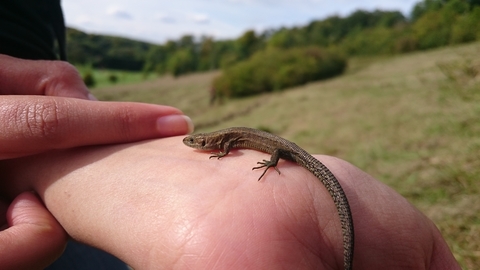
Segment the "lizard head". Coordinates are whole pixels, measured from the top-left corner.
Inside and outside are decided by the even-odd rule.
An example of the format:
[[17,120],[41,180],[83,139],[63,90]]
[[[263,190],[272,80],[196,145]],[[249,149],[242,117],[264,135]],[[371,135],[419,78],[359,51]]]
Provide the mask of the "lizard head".
[[193,134],[188,136],[183,139],[183,143],[187,146],[191,147],[192,148],[203,150],[212,150],[215,148],[214,145],[208,143],[205,134],[201,133],[197,134]]

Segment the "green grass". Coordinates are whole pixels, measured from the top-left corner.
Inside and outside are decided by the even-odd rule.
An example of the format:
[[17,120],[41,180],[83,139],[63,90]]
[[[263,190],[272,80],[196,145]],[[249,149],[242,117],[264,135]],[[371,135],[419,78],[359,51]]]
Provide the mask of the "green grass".
[[179,108],[192,117],[201,132],[232,126],[248,126],[268,130],[293,141],[313,153],[322,153],[336,156],[347,160],[395,189],[420,209],[438,225],[463,269],[473,269],[480,264],[480,42],[467,45],[386,58],[357,58],[350,61],[348,70],[344,76],[326,81],[309,84],[286,91],[224,102],[213,106],[209,105],[210,81],[220,73],[216,72],[189,75],[175,79],[168,76],[139,83],[92,89],[93,93],[102,100],[129,100],[171,105]]

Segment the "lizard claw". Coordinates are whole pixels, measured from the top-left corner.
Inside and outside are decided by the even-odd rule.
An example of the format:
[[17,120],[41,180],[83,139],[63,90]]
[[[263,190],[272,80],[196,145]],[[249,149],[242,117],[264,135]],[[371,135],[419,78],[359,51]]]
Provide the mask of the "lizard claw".
[[209,158],[209,159],[214,158],[220,159],[221,158],[225,156],[226,154],[227,153],[220,152],[216,153],[214,152],[210,153],[212,154]]
[[252,170],[258,169],[266,167],[264,171],[260,177],[259,177],[258,181],[262,178],[270,167],[273,167],[280,175],[280,171],[279,170],[273,162],[269,160],[262,160],[264,161],[260,161],[256,163],[261,165],[262,166],[253,167]]

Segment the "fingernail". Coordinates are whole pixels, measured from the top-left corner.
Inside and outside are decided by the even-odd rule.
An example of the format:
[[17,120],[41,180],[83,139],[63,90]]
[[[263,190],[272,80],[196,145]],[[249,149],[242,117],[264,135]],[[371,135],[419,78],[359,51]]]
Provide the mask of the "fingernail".
[[88,95],[88,99],[92,101],[98,101],[98,100],[93,94],[89,93]]
[[187,133],[193,133],[194,127],[192,120],[188,116],[182,115],[167,115],[169,116],[164,116],[157,119],[157,127],[160,132],[162,136],[168,136],[181,135]]
[[188,131],[187,134],[189,134],[193,133],[194,129],[194,125],[193,122],[190,117],[183,115],[182,115],[184,118],[187,124]]

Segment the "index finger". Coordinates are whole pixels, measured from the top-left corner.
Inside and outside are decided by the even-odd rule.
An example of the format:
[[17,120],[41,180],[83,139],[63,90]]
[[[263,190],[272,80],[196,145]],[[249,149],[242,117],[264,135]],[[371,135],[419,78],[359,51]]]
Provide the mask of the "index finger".
[[167,106],[127,102],[94,102],[86,100],[69,98],[37,96],[2,96],[0,100],[0,123],[4,123],[0,129],[0,159],[11,158],[29,155],[49,150],[69,148],[78,146],[120,143],[186,134],[194,129],[188,117],[184,116],[180,110]]

